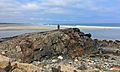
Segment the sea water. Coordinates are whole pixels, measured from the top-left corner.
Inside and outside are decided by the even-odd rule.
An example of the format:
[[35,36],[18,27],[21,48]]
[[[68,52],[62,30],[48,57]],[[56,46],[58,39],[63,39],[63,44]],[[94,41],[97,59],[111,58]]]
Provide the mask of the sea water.
[[81,30],[86,33],[91,33],[92,37],[92,38],[97,39],[98,39],[105,40],[103,39],[110,40],[120,40],[120,29],[107,29],[109,30],[106,29],[104,30]]
[[[80,30],[85,33],[91,33],[93,39],[98,39],[105,40],[103,39],[110,40],[120,40],[120,23],[89,23],[87,24],[59,24],[63,27],[70,28],[70,27],[74,28],[75,27],[80,28],[81,27],[94,28],[94,27],[99,28],[103,28],[101,29],[87,29],[89,30],[85,29],[84,30],[80,29]],[[49,24],[49,26],[53,25],[57,25],[55,24]]]
[[19,35],[27,33],[38,32],[42,32],[46,30],[8,30],[10,31],[4,30],[6,31],[0,31],[0,38],[10,37]]
[[[115,39],[120,40],[120,28],[114,28],[112,29],[102,29],[88,30],[81,30],[82,32],[87,33],[91,33],[92,34],[92,38],[96,39],[100,39],[104,40],[102,39],[113,40],[117,40]],[[18,35],[26,33],[37,32],[42,32],[46,30],[14,30],[12,31],[0,31],[0,38],[9,37]],[[90,27],[88,26],[97,26],[100,27],[98,26],[107,27],[120,27],[120,24],[116,23],[118,24],[109,23],[111,24],[105,23],[101,23],[103,24],[59,24],[62,26],[69,27],[67,28],[72,27],[86,26]],[[58,25],[56,24],[45,24],[43,25],[47,25],[51,26],[52,25],[56,27]]]

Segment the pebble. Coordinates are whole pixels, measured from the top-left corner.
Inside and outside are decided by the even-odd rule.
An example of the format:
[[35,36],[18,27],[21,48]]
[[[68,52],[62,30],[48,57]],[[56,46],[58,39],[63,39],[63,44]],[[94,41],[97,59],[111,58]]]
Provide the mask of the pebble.
[[83,65],[79,65],[77,69],[82,70],[86,70],[87,69],[85,65],[81,64]]
[[63,60],[63,57],[62,56],[58,56],[58,59]]
[[61,70],[57,68],[52,67],[52,72],[61,72]]
[[52,62],[54,63],[58,61],[59,60],[53,59]]
[[33,63],[31,64],[38,65],[41,63],[39,61],[33,61]]
[[16,51],[18,52],[22,51],[21,50],[20,46],[16,46]]
[[78,59],[73,60],[76,62],[78,62]]
[[72,71],[75,72],[77,72],[77,70]]
[[73,62],[71,61],[67,62],[70,64],[73,64]]
[[4,55],[6,54],[5,51],[2,51],[1,54]]

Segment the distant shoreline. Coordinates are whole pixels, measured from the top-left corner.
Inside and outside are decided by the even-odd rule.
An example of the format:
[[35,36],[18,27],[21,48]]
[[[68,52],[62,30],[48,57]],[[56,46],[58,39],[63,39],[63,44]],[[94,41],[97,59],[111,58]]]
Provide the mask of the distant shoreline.
[[[52,30],[57,29],[57,25],[47,25],[35,26],[21,25],[0,25],[0,31],[9,30]],[[108,29],[106,30],[113,29],[120,29],[120,27],[112,27],[98,26],[71,26],[61,25],[61,27],[60,25],[61,29],[68,28],[78,28],[84,30],[98,30],[96,29],[101,30],[103,30],[106,29],[104,30]]]

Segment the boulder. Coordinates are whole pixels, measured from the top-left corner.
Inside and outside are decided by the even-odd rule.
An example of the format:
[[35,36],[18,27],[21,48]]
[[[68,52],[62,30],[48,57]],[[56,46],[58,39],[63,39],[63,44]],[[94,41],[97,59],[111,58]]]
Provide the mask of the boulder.
[[9,62],[10,58],[0,55],[0,68],[4,68],[9,65]]
[[35,65],[24,63],[14,62],[13,61],[12,66],[14,69],[13,68],[12,72],[41,72],[41,71],[40,67],[34,66]]

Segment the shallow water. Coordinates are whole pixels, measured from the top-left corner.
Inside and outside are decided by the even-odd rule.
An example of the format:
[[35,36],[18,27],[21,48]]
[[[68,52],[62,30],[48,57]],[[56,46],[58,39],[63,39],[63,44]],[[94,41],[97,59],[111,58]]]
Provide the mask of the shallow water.
[[0,31],[0,38],[10,37],[22,34],[26,33],[39,32],[43,32],[45,30],[12,30],[14,31],[11,30],[9,31]]

